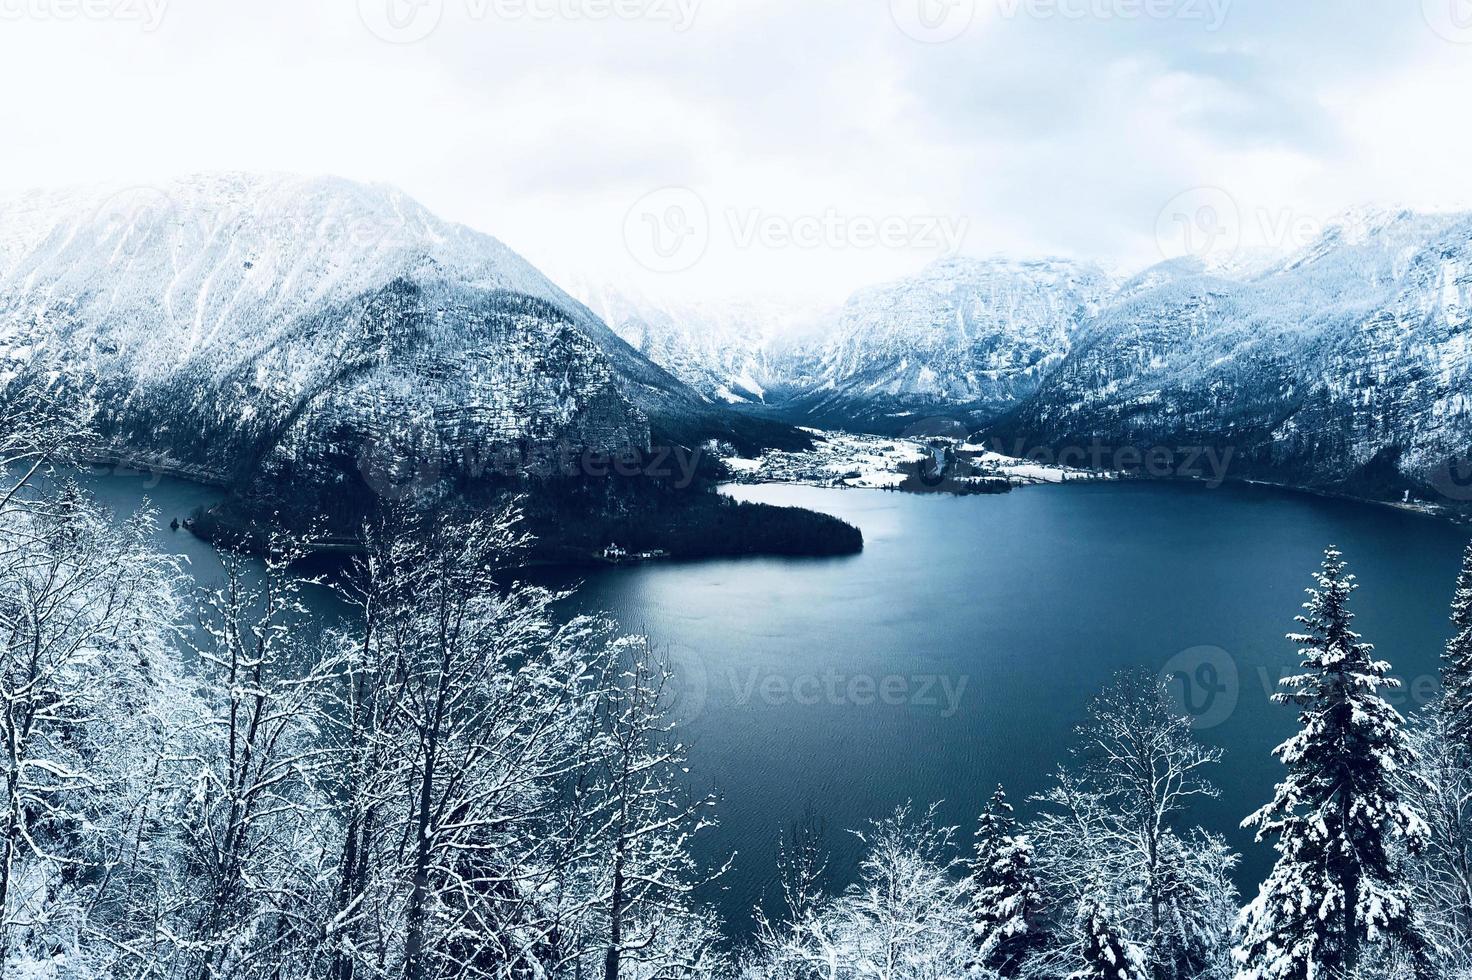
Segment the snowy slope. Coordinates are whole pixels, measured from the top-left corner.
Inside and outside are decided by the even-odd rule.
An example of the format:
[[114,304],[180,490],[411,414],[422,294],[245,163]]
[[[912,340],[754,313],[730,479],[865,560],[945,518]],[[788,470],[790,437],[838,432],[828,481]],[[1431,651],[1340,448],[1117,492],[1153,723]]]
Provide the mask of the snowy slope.
[[632,347],[716,403],[755,404],[766,402],[767,386],[783,382],[773,357],[776,339],[809,329],[824,315],[824,311],[770,299],[746,298],[733,301],[675,302],[655,299],[631,288],[573,278],[568,289]]
[[850,298],[826,332],[792,344],[778,355],[779,390],[793,411],[818,420],[857,419],[888,429],[906,417],[957,408],[992,416],[1027,396],[1070,349],[1073,336],[1113,289],[1112,279],[1099,268],[1060,259],[1028,261],[953,258],[934,263],[917,276],[860,291]]
[[1447,480],[1449,469],[1472,453],[1472,370],[1467,323],[1472,306],[1472,216],[1362,210],[1332,221],[1314,242],[1264,269],[1238,278],[1150,270],[1083,330],[1074,349],[1027,402],[994,429],[1005,437],[1054,446],[1101,440],[1112,445],[1210,445],[1234,452],[1234,474],[1389,498],[1408,492],[1444,503],[1464,504],[1472,495]]
[[0,202],[0,368],[12,373],[24,364],[62,370],[78,397],[96,395],[111,451],[172,463],[239,485],[290,472],[317,484],[348,479],[364,452],[409,429],[427,434],[451,466],[505,445],[560,445],[604,451],[650,444],[651,421],[675,430],[708,412],[696,394],[630,349],[592,314],[496,239],[437,218],[397,190],[328,178],[227,174],[183,179],[153,188],[92,189],[31,193]]
[[1068,351],[1072,336],[1115,286],[1108,275],[1096,267],[1058,259],[1027,261],[953,258],[936,262],[916,276],[860,290],[838,309],[805,308],[749,298],[730,303],[668,304],[623,289],[575,285],[571,289],[633,346],[714,401],[763,404],[798,423],[897,428],[910,416],[957,406],[989,416],[1017,404]]

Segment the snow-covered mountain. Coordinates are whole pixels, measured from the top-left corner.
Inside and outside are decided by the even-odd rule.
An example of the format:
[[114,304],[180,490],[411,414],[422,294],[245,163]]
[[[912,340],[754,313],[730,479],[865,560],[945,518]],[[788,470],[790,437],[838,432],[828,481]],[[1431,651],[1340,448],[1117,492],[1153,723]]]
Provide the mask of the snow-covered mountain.
[[1030,261],[950,258],[936,262],[917,275],[859,291],[840,307],[826,309],[750,299],[727,303],[677,304],[657,301],[622,288],[576,284],[570,288],[632,346],[714,401],[765,405],[801,423],[902,428],[906,418],[941,408],[963,406],[994,415],[1030,394],[1044,374],[1068,351],[1073,334],[1115,287],[1110,277],[1098,267],[1057,259]]
[[1121,280],[1095,266],[1058,259],[1031,261],[951,259],[935,263],[916,276],[859,291],[838,311],[792,333],[700,332],[719,318],[672,315],[672,324],[643,335],[650,357],[709,394],[751,365],[765,411],[795,422],[895,433],[935,415],[1002,438],[1011,450],[1107,446],[1213,447],[1232,456],[1231,474],[1384,498],[1418,496],[1459,504],[1472,502],[1472,383],[1467,322],[1472,304],[1472,215],[1364,208],[1331,220],[1314,240],[1291,254],[1258,251],[1166,261]]
[[1115,286],[1110,276],[1098,267],[1060,259],[1028,261],[951,258],[933,263],[918,275],[856,292],[821,333],[795,339],[777,350],[773,395],[794,418],[841,422],[855,419],[881,429],[904,427],[904,420],[945,408],[994,415],[1030,395],[1050,369],[1069,352],[1075,332],[1092,317]]
[[730,435],[730,423],[690,389],[634,351],[585,308],[495,238],[438,218],[395,189],[324,178],[228,174],[181,179],[157,187],[36,192],[0,201],[0,372],[42,367],[71,384],[73,397],[96,397],[108,449],[240,485],[330,488],[358,485],[366,451],[402,455],[406,441],[434,443],[430,465],[473,469],[507,446],[529,459],[534,447],[563,446],[572,453],[648,447],[652,439]]
[[775,340],[809,330],[821,317],[823,311],[773,300],[745,298],[734,301],[683,303],[655,299],[631,288],[572,277],[568,282],[568,291],[582,301],[627,343],[714,402],[733,404],[757,404],[765,402],[769,385],[782,383],[774,347]]
[[1428,215],[1405,211],[1363,210],[1335,220],[1309,245],[1259,272],[1233,279],[1200,271],[1156,277],[1147,288],[1128,290],[1083,329],[1074,348],[1029,399],[992,429],[1000,436],[1038,445],[1210,446],[1233,453],[1231,474],[1392,499],[1407,492],[1457,506],[1472,500],[1462,467],[1472,450],[1472,215]]
[[1232,474],[1391,498],[1409,492],[1471,502],[1472,386],[1468,325],[1472,279],[1472,216],[1364,209],[1331,222],[1313,242],[1286,257],[1234,256],[1228,261],[1170,260],[1122,281],[1094,265],[1065,260],[945,259],[908,278],[858,291],[837,311],[796,310],[771,301],[668,305],[626,290],[575,284],[576,300],[494,238],[438,218],[394,189],[323,178],[214,174],[147,188],[32,193],[0,201],[0,378],[40,367],[74,397],[95,397],[108,449],[257,490],[288,484],[333,491],[359,480],[366,450],[402,457],[401,441],[429,439],[439,464],[475,468],[507,446],[532,459],[538,446],[601,451],[709,439],[779,444],[796,433],[767,419],[897,432],[928,416],[945,416],[1023,446],[1203,446],[1232,451]]

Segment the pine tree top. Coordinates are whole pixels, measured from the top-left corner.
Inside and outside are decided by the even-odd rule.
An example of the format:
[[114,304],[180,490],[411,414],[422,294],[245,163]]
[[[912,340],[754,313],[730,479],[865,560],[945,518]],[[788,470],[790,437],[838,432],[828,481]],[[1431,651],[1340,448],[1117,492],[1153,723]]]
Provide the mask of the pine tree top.
[[1451,618],[1454,625],[1460,630],[1472,629],[1472,542],[1469,542],[1464,551],[1462,564],[1456,585],[1451,611]]

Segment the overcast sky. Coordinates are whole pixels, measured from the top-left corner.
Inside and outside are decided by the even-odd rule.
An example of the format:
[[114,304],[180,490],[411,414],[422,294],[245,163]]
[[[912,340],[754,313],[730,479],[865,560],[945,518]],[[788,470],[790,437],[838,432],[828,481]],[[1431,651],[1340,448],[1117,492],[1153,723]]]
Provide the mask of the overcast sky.
[[909,273],[942,254],[1056,254],[1103,260],[1128,270],[1205,243],[1290,245],[1334,213],[1365,202],[1460,208],[1472,197],[1472,0],[792,0],[0,0],[0,187],[149,179],[200,170],[259,169],[335,174],[399,185],[441,214],[491,233],[556,275],[575,270],[677,296],[783,295],[836,301],[856,286]]

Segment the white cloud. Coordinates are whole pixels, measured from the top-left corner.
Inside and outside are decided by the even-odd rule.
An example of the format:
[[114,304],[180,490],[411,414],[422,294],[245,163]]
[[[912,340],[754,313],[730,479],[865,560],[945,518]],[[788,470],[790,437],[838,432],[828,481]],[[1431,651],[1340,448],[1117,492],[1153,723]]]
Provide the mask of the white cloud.
[[[1157,219],[1168,201],[1197,186],[1223,187],[1246,213],[1244,240],[1302,214],[1318,219],[1360,202],[1398,200],[1424,207],[1465,203],[1465,165],[1472,142],[1456,111],[1472,84],[1472,45],[1457,45],[1429,26],[1417,2],[1367,0],[1352,11],[1329,0],[1239,0],[1222,7],[1220,28],[1182,16],[1139,16],[1129,0],[1088,0],[1067,8],[1108,14],[1063,17],[1047,4],[984,0],[945,44],[920,43],[902,31],[890,8],[932,2],[945,15],[943,0],[440,0],[360,0],[326,0],[258,0],[249,5],[172,0],[88,0],[87,10],[116,16],[61,17],[71,0],[0,0],[1,187],[150,177],[202,169],[275,169],[332,173],[399,184],[441,213],[492,232],[547,268],[593,270],[657,293],[703,295],[780,293],[833,301],[860,284],[913,271],[938,252],[923,226],[965,229],[965,252],[1063,252],[1135,265],[1159,256]],[[629,209],[652,191],[669,186],[692,189],[709,213],[709,238],[698,262],[678,273],[650,273],[625,246]],[[413,44],[382,41],[385,23],[428,35]],[[904,233],[871,245],[871,227]],[[748,235],[753,219],[770,233]]]

